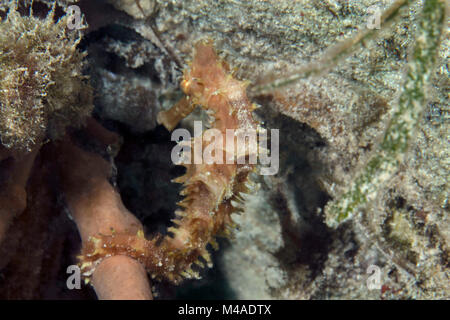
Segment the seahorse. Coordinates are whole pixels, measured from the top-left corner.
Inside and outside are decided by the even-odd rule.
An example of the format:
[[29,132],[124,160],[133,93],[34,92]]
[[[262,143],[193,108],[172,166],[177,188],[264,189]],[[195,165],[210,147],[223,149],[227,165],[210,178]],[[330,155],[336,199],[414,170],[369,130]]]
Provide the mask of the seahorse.
[[[242,212],[243,194],[252,192],[254,185],[249,176],[256,168],[256,164],[235,161],[240,157],[248,159],[263,149],[258,146],[247,148],[244,153],[236,151],[235,142],[232,148],[227,145],[222,147],[223,162],[208,164],[185,163],[186,173],[173,181],[184,185],[181,194],[186,197],[178,203],[180,209],[175,212],[174,226],[168,229],[169,234],[165,236],[159,234],[150,239],[145,238],[143,230],[139,230],[137,234],[112,232],[108,235],[100,234],[93,236],[83,248],[79,257],[79,261],[83,275],[89,278],[101,260],[108,256],[120,254],[129,256],[141,262],[153,279],[165,279],[177,284],[185,278],[199,278],[198,267],[213,266],[207,245],[217,248],[216,238],[220,236],[230,236],[235,226],[230,214]],[[227,129],[233,129],[237,132],[245,132],[249,130],[261,131],[260,123],[252,116],[257,106],[250,101],[246,93],[249,82],[237,80],[231,71],[229,65],[218,56],[211,40],[199,41],[195,46],[193,58],[182,75],[181,88],[185,95],[179,102],[170,109],[159,113],[158,121],[171,131],[182,118],[189,114],[197,106],[201,106],[211,117],[210,126],[226,136]],[[200,136],[194,137],[189,141],[191,156],[195,153],[204,151],[209,140],[203,132]],[[199,142],[204,142],[200,150],[193,145]],[[238,140],[239,133],[233,139]]]

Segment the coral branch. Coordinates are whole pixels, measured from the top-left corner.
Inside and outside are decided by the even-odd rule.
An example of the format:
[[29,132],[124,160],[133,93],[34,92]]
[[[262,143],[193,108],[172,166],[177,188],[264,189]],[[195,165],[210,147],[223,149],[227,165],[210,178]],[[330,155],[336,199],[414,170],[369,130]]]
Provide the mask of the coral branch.
[[107,258],[97,267],[92,277],[92,283],[99,299],[104,300],[151,300],[152,298],[151,292],[144,267],[137,261],[126,256],[119,255]]
[[[59,143],[58,148],[59,154],[58,161],[60,173],[60,183],[66,199],[67,204],[79,230],[84,246],[88,246],[91,241],[92,236],[99,234],[109,234],[113,232],[133,234],[142,229],[142,225],[124,206],[118,193],[109,182],[111,168],[110,164],[99,155],[85,151],[76,145],[67,137],[63,142]],[[97,261],[98,267],[93,277],[94,285],[99,298],[106,299],[124,298],[137,299],[151,299],[151,295],[146,274],[142,265],[128,257],[116,258],[103,261]],[[108,144],[114,142],[114,136],[91,120],[88,123],[88,130]]]
[[16,159],[14,158],[5,159],[1,164],[0,173],[0,244],[2,241],[5,233],[10,225],[13,218],[25,210],[26,206],[26,186],[34,161],[39,150],[39,148],[35,148],[34,150]]

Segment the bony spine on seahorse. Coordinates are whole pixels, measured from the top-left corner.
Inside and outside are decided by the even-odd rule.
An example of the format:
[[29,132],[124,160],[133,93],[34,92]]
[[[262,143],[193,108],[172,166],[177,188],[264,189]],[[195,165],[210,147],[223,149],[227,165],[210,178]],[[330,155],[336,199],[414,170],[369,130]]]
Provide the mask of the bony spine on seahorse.
[[[206,247],[210,244],[217,248],[216,236],[229,236],[235,226],[230,215],[242,210],[242,194],[250,192],[254,187],[248,176],[255,168],[255,164],[238,162],[230,163],[225,160],[239,157],[250,158],[261,148],[251,147],[243,154],[237,154],[236,150],[226,145],[220,150],[223,158],[219,163],[184,163],[186,173],[173,181],[184,184],[181,193],[185,198],[177,204],[182,208],[175,212],[174,226],[168,229],[172,236],[157,236],[150,240],[145,239],[143,230],[137,234],[115,233],[93,236],[89,242],[83,249],[79,257],[83,275],[89,277],[102,259],[108,256],[120,254],[127,255],[140,261],[153,278],[169,280],[177,284],[184,278],[199,278],[198,273],[192,268],[193,264],[212,266],[211,259]],[[205,109],[212,118],[211,127],[226,135],[227,129],[256,131],[260,130],[258,121],[253,118],[252,111],[257,107],[249,101],[246,92],[248,82],[240,81],[234,78],[227,63],[218,58],[211,41],[203,41],[196,44],[193,61],[184,73],[181,87],[186,96],[168,111],[161,112],[158,116],[158,121],[171,131],[180,120],[191,112],[196,105]],[[207,137],[203,134],[192,139],[189,144],[197,142],[208,142]],[[191,148],[192,153],[203,151],[207,144],[203,143],[202,149]]]

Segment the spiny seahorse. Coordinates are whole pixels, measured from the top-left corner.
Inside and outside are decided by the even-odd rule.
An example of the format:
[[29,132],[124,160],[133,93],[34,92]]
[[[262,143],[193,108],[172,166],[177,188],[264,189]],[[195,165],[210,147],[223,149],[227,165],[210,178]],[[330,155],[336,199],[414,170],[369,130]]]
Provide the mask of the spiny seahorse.
[[[255,170],[255,164],[240,164],[235,158],[242,157],[247,159],[263,148],[247,148],[245,153],[238,154],[236,150],[227,145],[222,147],[223,162],[208,164],[182,164],[186,169],[186,173],[173,181],[184,185],[181,194],[186,197],[178,204],[182,209],[175,212],[174,226],[167,230],[172,234],[166,236],[158,235],[147,241],[142,230],[136,234],[112,232],[108,235],[99,234],[91,238],[87,245],[83,247],[79,259],[83,275],[89,277],[103,258],[120,254],[129,256],[141,262],[152,277],[158,279],[166,279],[178,284],[183,278],[199,278],[199,274],[193,268],[193,264],[203,267],[205,263],[209,267],[213,266],[207,248],[208,243],[217,248],[216,236],[228,236],[235,226],[230,214],[242,211],[242,194],[250,192],[254,186],[248,175]],[[158,116],[158,121],[171,131],[180,120],[192,111],[195,106],[202,106],[212,118],[211,128],[218,130],[225,136],[227,129],[260,131],[259,122],[253,118],[252,112],[257,106],[251,103],[246,94],[247,82],[235,79],[227,63],[219,58],[214,49],[212,41],[201,41],[195,45],[193,60],[184,72],[181,87],[186,96],[168,111],[161,112]],[[191,139],[191,156],[196,152],[203,152],[209,141],[204,133]],[[192,146],[196,142],[203,142],[201,150]],[[226,158],[234,159],[233,163],[227,163]]]

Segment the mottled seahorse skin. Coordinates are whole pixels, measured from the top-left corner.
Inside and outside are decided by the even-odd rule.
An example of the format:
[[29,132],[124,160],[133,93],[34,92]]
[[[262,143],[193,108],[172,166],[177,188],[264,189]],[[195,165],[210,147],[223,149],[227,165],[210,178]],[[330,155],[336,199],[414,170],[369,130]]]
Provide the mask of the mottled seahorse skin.
[[[173,181],[183,184],[181,195],[186,197],[177,204],[182,208],[175,212],[174,226],[169,228],[167,236],[158,235],[147,241],[142,230],[136,234],[112,232],[108,235],[100,234],[92,237],[79,256],[81,268],[84,276],[89,277],[103,258],[117,254],[127,255],[140,261],[152,277],[158,279],[166,279],[177,284],[184,278],[199,278],[198,272],[193,269],[193,263],[201,267],[205,265],[212,266],[211,259],[206,247],[209,243],[216,248],[216,236],[228,236],[235,226],[230,215],[242,210],[242,194],[250,192],[254,185],[249,180],[249,174],[255,170],[255,164],[238,164],[236,160],[227,164],[226,159],[235,159],[242,156],[248,158],[258,151],[258,146],[249,149],[242,155],[228,145],[222,147],[223,162],[210,164],[183,164],[186,168],[186,173]],[[227,129],[244,131],[249,130],[260,131],[258,120],[253,119],[252,111],[257,107],[249,101],[246,92],[248,82],[238,80],[234,78],[227,63],[218,57],[211,41],[201,41],[195,47],[193,60],[189,65],[189,69],[184,72],[181,87],[186,96],[172,108],[159,114],[158,121],[163,124],[170,130],[174,128],[180,120],[192,111],[195,106],[201,106],[211,117],[210,127],[219,131],[225,138]],[[202,144],[202,149],[191,147],[191,156],[196,152],[203,152],[210,140],[203,134],[187,142],[192,146],[197,142]]]

